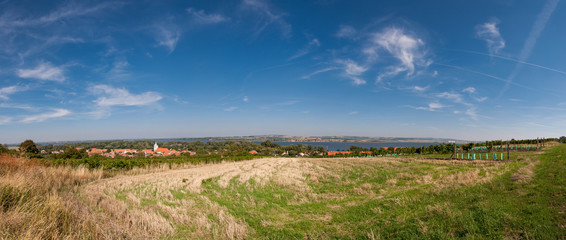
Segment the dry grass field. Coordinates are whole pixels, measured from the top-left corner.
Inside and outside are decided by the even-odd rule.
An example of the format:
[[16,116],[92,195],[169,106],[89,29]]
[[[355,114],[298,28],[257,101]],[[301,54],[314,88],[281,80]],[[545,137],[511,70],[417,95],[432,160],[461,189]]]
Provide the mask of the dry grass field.
[[456,161],[401,158],[327,159],[299,158],[270,158],[196,166],[177,170],[155,169],[137,170],[105,178],[103,171],[63,167],[47,168],[34,161],[1,157],[1,186],[0,238],[83,239],[294,239],[321,239],[334,238],[357,239],[402,238],[558,238],[566,235],[564,214],[566,198],[564,178],[556,180],[566,173],[566,145],[555,147],[543,154],[539,152],[522,153],[514,156],[516,160],[508,162],[484,161]]

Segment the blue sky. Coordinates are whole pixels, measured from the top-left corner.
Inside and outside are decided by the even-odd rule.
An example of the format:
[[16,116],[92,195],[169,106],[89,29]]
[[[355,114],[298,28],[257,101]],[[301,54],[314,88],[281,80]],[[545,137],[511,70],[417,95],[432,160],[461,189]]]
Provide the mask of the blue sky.
[[485,1],[269,1],[263,0],[197,1],[13,1],[0,1],[0,143],[17,143],[29,138],[39,141],[138,138],[229,136],[269,134],[330,136],[343,135],[398,137],[437,137],[476,140],[519,138],[556,137],[566,134],[566,4],[557,0],[535,1],[493,0]]

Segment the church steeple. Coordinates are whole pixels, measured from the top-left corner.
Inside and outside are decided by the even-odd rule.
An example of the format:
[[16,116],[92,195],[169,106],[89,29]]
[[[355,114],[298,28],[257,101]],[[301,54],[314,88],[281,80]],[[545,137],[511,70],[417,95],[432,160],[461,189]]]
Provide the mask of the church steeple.
[[154,147],[154,152],[158,149],[158,145],[157,142],[155,142]]

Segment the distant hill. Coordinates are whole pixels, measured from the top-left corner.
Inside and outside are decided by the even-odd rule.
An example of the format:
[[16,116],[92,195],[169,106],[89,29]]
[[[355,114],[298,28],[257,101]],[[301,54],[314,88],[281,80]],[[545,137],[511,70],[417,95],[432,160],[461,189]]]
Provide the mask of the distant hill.
[[197,140],[218,141],[233,140],[256,141],[264,141],[268,140],[278,142],[445,142],[454,141],[458,143],[466,143],[471,141],[465,140],[442,138],[412,138],[390,137],[374,137],[352,136],[299,136],[277,135],[254,135],[252,136],[241,136],[219,137],[195,138],[185,138],[167,139],[170,140]]
[[[395,137],[375,137],[353,136],[300,136],[278,135],[254,135],[250,136],[237,136],[215,137],[183,138],[163,138],[127,139],[118,139],[96,140],[85,140],[63,141],[39,142],[37,144],[46,145],[58,145],[89,142],[110,141],[127,141],[148,140],[160,142],[164,140],[171,141],[185,141],[189,140],[198,141],[196,140],[205,141],[243,141],[262,142],[268,140],[275,142],[376,142],[374,143],[383,142],[423,142],[427,143],[438,142],[447,142],[454,141],[457,143],[466,143],[474,141],[456,139],[442,138],[417,138]],[[14,143],[12,144],[8,144],[8,146],[18,146],[20,143]]]

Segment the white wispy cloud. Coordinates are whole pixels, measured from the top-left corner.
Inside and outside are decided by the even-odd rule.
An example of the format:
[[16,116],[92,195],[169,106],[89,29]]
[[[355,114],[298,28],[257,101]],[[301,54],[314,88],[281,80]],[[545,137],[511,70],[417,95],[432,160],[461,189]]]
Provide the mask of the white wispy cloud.
[[106,2],[93,6],[86,6],[74,4],[69,4],[61,8],[56,10],[45,16],[40,17],[37,21],[42,24],[50,23],[58,21],[62,19],[67,19],[75,17],[87,15],[99,12],[105,9],[117,7],[122,4],[119,3]]
[[72,112],[66,109],[54,108],[51,112],[43,113],[41,114],[28,116],[21,120],[21,122],[26,123],[33,123],[46,121],[46,120],[50,119],[63,117],[68,115]]
[[361,85],[366,83],[366,81],[359,76],[366,72],[369,68],[364,66],[362,66],[350,59],[346,59],[348,60],[338,60],[338,64],[339,63],[343,65],[344,75],[351,80],[352,80],[352,84],[357,85]]
[[299,100],[290,100],[288,101],[282,102],[274,104],[272,105],[277,106],[287,106],[294,105],[300,102]]
[[338,30],[335,35],[336,37],[343,38],[352,38],[356,35],[357,31],[354,27],[347,25],[340,25]]
[[313,38],[315,39],[310,40],[308,44],[304,47],[298,51],[292,56],[287,59],[289,61],[293,60],[294,59],[299,58],[308,54],[316,48],[320,47],[320,43],[318,39],[317,38]]
[[69,43],[74,43],[76,44],[85,42],[85,40],[81,38],[77,37],[67,36],[47,36],[49,37],[34,36],[36,43],[29,46],[23,51],[19,51],[18,55],[23,58],[39,53],[40,53],[46,49],[51,46],[63,45]]
[[[536,20],[533,25],[528,37],[524,44],[519,57],[519,61],[526,61],[530,57],[532,50],[536,44],[539,37],[553,13],[558,3],[558,0],[548,0],[545,4],[542,11],[538,15]],[[499,95],[500,96],[509,88],[512,83],[514,79],[518,74],[523,64],[517,64],[507,79],[505,85],[502,89]]]
[[71,18],[94,14],[106,9],[118,7],[123,4],[110,2],[107,2],[92,6],[76,4],[72,3],[63,5],[64,6],[53,11],[46,15],[35,18],[20,17],[13,15],[3,15],[0,19],[0,26],[9,28],[12,27],[31,27],[41,25],[45,25],[57,22],[66,19],[71,19]]
[[432,102],[427,105],[429,106],[423,107],[415,107],[415,109],[422,110],[430,111],[432,112],[440,110],[447,107],[447,106],[444,105],[438,102]]
[[477,110],[475,106],[471,106],[463,113],[470,117],[470,119],[477,121],[479,118],[479,114],[478,116]]
[[0,99],[7,100],[9,99],[9,95],[19,92],[24,91],[28,88],[17,85],[14,85],[12,86],[11,86],[0,88]]
[[472,94],[476,92],[476,89],[473,87],[468,87],[464,89],[461,91],[463,92]]
[[347,114],[349,115],[357,115],[358,113],[358,111],[353,111],[349,113]]
[[412,90],[416,92],[423,92],[427,91],[430,87],[430,86],[421,87],[419,86],[413,86]]
[[[23,63],[27,57],[36,54],[43,54],[48,47],[63,45],[69,43],[81,43],[85,41],[84,38],[76,37],[84,31],[88,31],[92,34],[92,29],[83,27],[86,21],[90,21],[92,16],[99,16],[106,13],[110,10],[119,8],[125,4],[118,2],[106,2],[98,4],[90,4],[83,1],[66,1],[45,15],[29,14],[32,12],[22,11],[18,8],[13,8],[14,4],[6,4],[0,14],[0,51],[12,57],[17,58]],[[44,7],[51,7],[58,4],[54,3]],[[78,24],[82,24],[81,27],[75,28]],[[82,21],[74,21],[79,18]]]
[[133,94],[124,88],[116,88],[106,85],[97,85],[92,87],[91,91],[95,94],[102,96],[97,99],[93,101],[100,107],[125,106],[147,106],[156,104],[162,97],[159,93],[153,92],[147,92],[139,94]]
[[188,8],[187,11],[190,16],[191,16],[194,23],[207,25],[210,24],[215,24],[227,21],[229,21],[229,18],[217,13],[208,14],[203,10],[197,10],[192,8]]
[[500,22],[497,20],[492,20],[494,21],[487,22],[476,26],[476,35],[481,38],[487,42],[488,50],[491,54],[497,54],[501,49],[505,47],[505,42],[500,33],[499,29],[496,25]]
[[305,75],[300,78],[304,79],[308,79],[316,75],[326,72],[339,69],[340,68],[334,67],[328,67],[326,68],[320,69],[313,72],[309,74]]
[[282,37],[288,38],[292,35],[292,26],[284,20],[283,16],[286,14],[282,13],[276,13],[271,10],[269,6],[265,0],[243,0],[242,3],[243,8],[254,12],[259,17],[258,21],[254,34],[253,38],[257,38],[267,27],[273,24],[278,25],[281,30]]
[[0,108],[10,108],[15,109],[30,110],[35,109],[32,106],[19,104],[7,103],[0,103]]
[[181,36],[181,31],[178,29],[173,25],[167,24],[162,25],[156,26],[155,35],[156,40],[159,46],[162,46],[168,49],[170,54],[174,51]]
[[12,118],[7,116],[0,116],[0,125],[4,125],[10,123],[12,120]]
[[368,57],[369,59],[376,58],[376,56],[371,56],[377,54],[377,49],[383,49],[396,59],[400,61],[399,65],[387,67],[388,71],[379,75],[376,80],[379,82],[384,78],[394,76],[402,72],[407,72],[407,76],[413,75],[417,66],[428,67],[432,62],[432,60],[426,58],[425,44],[423,40],[413,36],[402,29],[396,28],[387,28],[382,31],[374,34],[371,39],[370,45],[364,52]]
[[48,62],[41,62],[37,67],[29,69],[17,69],[17,75],[21,78],[30,78],[42,80],[47,80],[52,81],[61,82],[65,81],[65,77],[63,68],[54,66]]
[[116,80],[117,79],[125,79],[130,77],[130,72],[126,69],[131,65],[125,60],[118,60],[113,63],[112,68],[108,71],[107,75],[108,79]]
[[231,112],[239,108],[237,107],[234,106],[226,108],[225,107],[224,111],[229,112]]
[[[453,114],[458,114],[462,113],[467,116],[470,120],[477,121],[481,117],[478,113],[477,106],[465,100],[463,95],[458,93],[448,92],[443,92],[435,95],[435,97],[442,98],[440,99],[445,99],[454,103],[460,104],[461,107],[466,109],[465,111],[455,110]],[[476,94],[476,89],[472,87],[468,87],[461,91],[471,95]],[[487,100],[487,97],[472,97],[475,101],[480,102]]]
[[249,100],[248,96],[244,96],[243,100],[244,102],[248,102]]
[[464,89],[463,88],[462,92],[470,94],[475,101],[479,102],[483,102],[487,100],[489,98],[484,96],[482,97],[476,95],[478,95],[476,89],[473,87],[468,87]]
[[449,100],[450,100],[456,103],[464,103],[463,99],[461,94],[455,93],[443,92],[435,95],[439,98],[443,98]]

